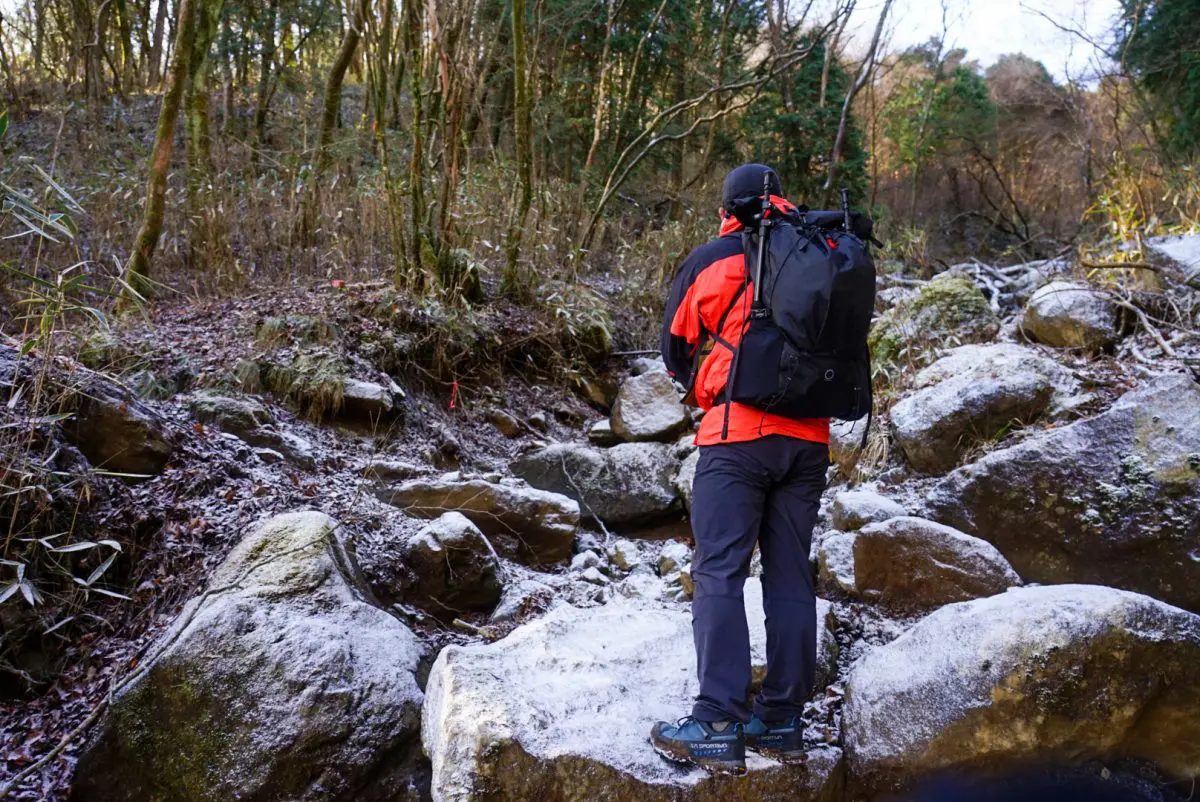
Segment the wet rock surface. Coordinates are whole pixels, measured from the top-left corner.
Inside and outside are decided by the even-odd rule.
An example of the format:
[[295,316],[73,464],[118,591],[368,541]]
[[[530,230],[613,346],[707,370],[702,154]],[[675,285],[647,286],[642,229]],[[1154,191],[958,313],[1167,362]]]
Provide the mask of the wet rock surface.
[[244,539],[213,576],[207,590],[190,603],[132,679],[117,692],[88,749],[82,754],[73,800],[373,800],[418,799],[413,779],[420,775],[415,750],[422,695],[414,675],[425,647],[407,627],[373,604],[353,564],[334,536],[335,522],[321,513],[307,512],[272,517]]
[[943,606],[891,643],[868,652],[852,669],[847,680],[843,725],[849,770],[859,793],[891,790],[908,785],[918,775],[944,769],[1018,770],[1029,763],[1074,763],[1088,759],[1146,758],[1179,779],[1200,774],[1200,719],[1186,713],[1200,705],[1200,617],[1141,595],[1097,586],[1068,585],[1015,589],[989,598]]
[[999,449],[948,475],[931,489],[927,501],[932,517],[993,543],[1027,582],[1095,582],[1137,591],[1192,610],[1200,610],[1200,582],[1196,582],[1196,556],[1200,551],[1200,431],[1194,423],[1200,418],[1200,385],[1183,376],[1163,377],[1123,396],[1109,410],[1097,416],[1033,436],[1016,445]]

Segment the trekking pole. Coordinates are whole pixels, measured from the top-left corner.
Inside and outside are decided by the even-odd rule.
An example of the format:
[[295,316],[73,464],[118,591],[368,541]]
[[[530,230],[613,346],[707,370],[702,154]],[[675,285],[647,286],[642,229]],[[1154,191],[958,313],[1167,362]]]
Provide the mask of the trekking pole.
[[851,216],[849,200],[849,189],[843,186],[840,191],[842,208],[844,223],[844,231],[851,232]]
[[770,209],[770,172],[764,170],[762,203],[759,218],[759,224],[757,250],[757,258],[755,267],[753,304],[752,313],[753,317],[762,317],[766,316],[766,310],[761,301],[762,293],[762,276],[764,252],[764,248],[767,237],[767,230],[771,224],[768,218],[768,213]]

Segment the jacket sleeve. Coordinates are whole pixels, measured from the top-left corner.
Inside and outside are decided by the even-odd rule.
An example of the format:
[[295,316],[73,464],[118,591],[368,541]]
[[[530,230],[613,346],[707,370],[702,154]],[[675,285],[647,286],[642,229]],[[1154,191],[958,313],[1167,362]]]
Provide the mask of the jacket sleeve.
[[697,251],[693,251],[681,265],[672,284],[665,308],[661,339],[662,356],[669,374],[684,386],[690,388],[694,379],[695,355],[705,334],[693,290],[697,276],[705,266],[697,256]]

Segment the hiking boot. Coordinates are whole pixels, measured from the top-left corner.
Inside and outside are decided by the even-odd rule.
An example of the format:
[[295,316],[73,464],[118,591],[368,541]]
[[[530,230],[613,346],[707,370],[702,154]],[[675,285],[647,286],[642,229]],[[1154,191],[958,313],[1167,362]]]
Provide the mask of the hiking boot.
[[768,724],[755,715],[744,728],[746,747],[764,756],[786,763],[802,763],[806,758],[803,741],[803,723],[798,715],[782,721]]
[[745,774],[745,742],[742,723],[733,721],[703,722],[689,716],[679,720],[675,725],[664,722],[657,722],[651,731],[650,742],[655,750],[663,757],[674,762],[696,765],[712,773],[739,775]]

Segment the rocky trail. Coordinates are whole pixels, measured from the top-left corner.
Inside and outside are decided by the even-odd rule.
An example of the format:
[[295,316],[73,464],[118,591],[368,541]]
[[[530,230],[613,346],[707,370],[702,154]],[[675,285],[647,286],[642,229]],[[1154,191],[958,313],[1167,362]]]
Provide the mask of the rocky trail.
[[[1195,247],[1162,242],[1155,278],[1135,304],[1085,283],[1065,262],[957,266],[928,282],[883,278],[871,347],[885,387],[865,452],[858,448],[863,422],[836,423],[829,486],[811,551],[819,588],[818,689],[805,715],[808,761],[793,767],[754,757],[746,779],[718,778],[662,762],[645,744],[652,722],[684,714],[696,690],[691,642],[688,508],[697,456],[691,434],[696,420],[656,359],[608,360],[594,378],[567,373],[549,359],[557,344],[454,331],[370,287],[298,289],[290,296],[169,305],[89,342],[106,373],[60,358],[49,375],[73,388],[70,420],[39,423],[61,474],[103,468],[117,475],[91,474],[72,502],[97,542],[111,537],[124,547],[96,586],[130,598],[105,598],[49,635],[25,607],[1,606],[9,680],[0,722],[0,785],[11,799],[136,800],[677,800],[874,800],[945,774],[1005,778],[1051,767],[1058,777],[1160,802],[1192,799],[1200,758],[1200,340],[1157,324],[1144,309],[1194,304]],[[0,348],[0,396],[20,415],[20,387],[36,380],[30,360]],[[766,641],[757,564],[744,589],[758,678]],[[79,573],[104,557],[81,551]]]

